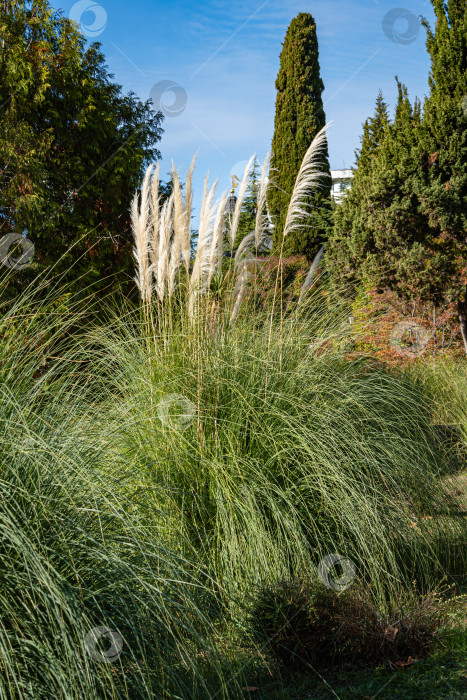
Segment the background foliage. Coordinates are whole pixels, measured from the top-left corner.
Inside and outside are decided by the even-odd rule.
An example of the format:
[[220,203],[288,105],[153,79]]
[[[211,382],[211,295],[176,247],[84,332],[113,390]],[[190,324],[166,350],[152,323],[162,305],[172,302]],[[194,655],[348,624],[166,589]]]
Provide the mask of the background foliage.
[[467,269],[465,256],[467,223],[465,202],[467,191],[467,11],[464,0],[433,1],[437,21],[433,31],[426,22],[427,48],[431,58],[430,92],[422,108],[417,100],[411,105],[404,85],[398,82],[399,94],[394,120],[390,124],[382,97],[378,97],[375,116],[365,123],[361,149],[357,156],[354,182],[350,193],[336,213],[334,230],[328,245],[328,264],[336,285],[370,284],[391,289],[405,299],[418,298],[441,306],[455,302],[467,351],[467,310],[465,292]]
[[47,0],[3,2],[0,11],[0,35],[3,45],[0,55],[0,101],[2,108],[0,123],[0,161],[3,167],[0,182],[0,236],[12,232],[27,235],[35,247],[34,265],[9,282],[10,295],[26,286],[37,273],[60,260],[56,271],[65,272],[68,280],[76,280],[85,273],[87,283],[99,281],[102,286],[109,283],[104,278],[117,272],[125,272],[132,276],[130,242],[129,208],[132,195],[139,183],[146,162],[160,158],[156,145],[161,136],[162,113],[153,113],[150,102],[143,103],[133,94],[124,95],[107,70],[98,44],[86,45],[86,41],[72,22],[52,10]]

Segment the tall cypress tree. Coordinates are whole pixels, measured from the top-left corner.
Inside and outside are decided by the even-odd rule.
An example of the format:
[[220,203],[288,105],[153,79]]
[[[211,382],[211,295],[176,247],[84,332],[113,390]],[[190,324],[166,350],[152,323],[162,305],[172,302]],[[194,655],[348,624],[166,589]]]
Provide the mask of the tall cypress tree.
[[[276,84],[277,91],[275,130],[272,145],[272,178],[277,187],[270,187],[269,208],[275,226],[274,243],[276,250],[280,249],[286,215],[292,192],[303,158],[313,139],[326,122],[322,98],[324,86],[320,73],[316,24],[310,13],[300,13],[291,23],[287,32],[280,59],[280,68]],[[303,254],[311,259],[328,236],[331,228],[331,178],[323,177],[322,187],[309,199],[310,217],[306,224],[299,230],[288,236],[284,243],[285,254]],[[323,158],[322,171],[330,174],[327,148]]]

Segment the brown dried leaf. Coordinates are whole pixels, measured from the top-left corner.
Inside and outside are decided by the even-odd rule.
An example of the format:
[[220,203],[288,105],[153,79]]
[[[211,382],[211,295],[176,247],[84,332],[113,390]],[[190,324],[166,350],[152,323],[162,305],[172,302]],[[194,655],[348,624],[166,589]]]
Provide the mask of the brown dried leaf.
[[398,628],[391,625],[389,625],[384,629],[385,639],[389,641],[394,641],[396,636],[398,632]]
[[405,667],[413,665],[415,662],[414,660],[410,655],[407,660],[408,661],[402,662],[404,661],[395,661],[394,664],[395,666],[400,667]]

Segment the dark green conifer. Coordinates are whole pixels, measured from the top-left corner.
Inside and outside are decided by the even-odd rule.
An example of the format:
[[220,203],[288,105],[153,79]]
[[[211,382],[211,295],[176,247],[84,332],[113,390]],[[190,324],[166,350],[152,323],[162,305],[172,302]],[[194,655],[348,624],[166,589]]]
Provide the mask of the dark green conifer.
[[434,30],[424,21],[427,34],[427,47],[432,62],[429,80],[430,90],[422,111],[418,101],[411,105],[404,86],[398,82],[399,94],[395,118],[375,155],[370,172],[359,197],[358,188],[353,190],[347,209],[336,220],[328,264],[335,282],[341,284],[347,280],[373,284],[390,289],[405,299],[420,299],[443,307],[455,301],[465,347],[467,353],[467,98],[467,8],[465,0],[432,0],[437,20]]
[[430,93],[425,103],[422,136],[422,155],[424,166],[420,180],[420,204],[428,223],[428,234],[425,244],[432,282],[432,291],[445,303],[456,300],[465,349],[467,353],[467,114],[467,6],[465,0],[432,0],[437,20],[434,30],[425,22],[427,33],[427,48],[431,58]]
[[341,205],[337,206],[334,215],[334,228],[329,240],[327,258],[327,266],[336,285],[343,288],[350,284],[354,285],[360,280],[358,262],[365,246],[367,237],[366,222],[374,163],[381,145],[388,134],[390,123],[387,105],[380,90],[377,98],[374,115],[364,122],[360,149],[355,151],[356,165],[352,168],[353,176],[350,190],[345,196]]
[[240,218],[237,236],[234,245],[234,251],[238,246],[246,235],[255,230],[258,192],[258,185],[260,166],[256,158],[255,159],[251,169],[248,188],[243,204],[242,211]]
[[[314,19],[309,13],[300,13],[289,26],[281,54],[280,68],[276,84],[277,92],[275,129],[272,146],[271,174],[276,187],[271,187],[268,201],[271,216],[275,226],[274,241],[276,251],[281,248],[284,224],[291,195],[303,158],[313,139],[326,122],[322,98],[324,87],[320,74],[317,33]],[[330,195],[331,177],[323,179],[320,189],[309,199],[310,217],[304,226],[286,238],[284,254],[304,254],[311,259],[328,236],[331,228],[331,202]],[[322,171],[330,174],[327,149],[323,155]]]

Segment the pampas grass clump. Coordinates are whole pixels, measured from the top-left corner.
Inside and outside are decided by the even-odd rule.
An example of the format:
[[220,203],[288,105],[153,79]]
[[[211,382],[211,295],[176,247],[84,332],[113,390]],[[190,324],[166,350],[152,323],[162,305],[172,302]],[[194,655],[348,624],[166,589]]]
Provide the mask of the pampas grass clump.
[[[0,353],[3,359],[0,384],[0,697],[8,700],[62,698],[205,698],[216,692],[224,698],[224,681],[213,642],[216,585],[196,562],[187,560],[157,537],[152,520],[139,507],[126,473],[113,463],[115,435],[93,419],[93,407],[98,400],[97,385],[85,380],[90,354],[82,364],[75,351],[80,342],[71,333],[83,315],[71,302],[61,306],[62,294],[50,288],[48,300],[33,294],[15,301],[0,318]],[[234,693],[237,682],[229,681]]]
[[[304,282],[298,304],[274,315],[276,301],[281,292],[278,265],[272,309],[258,315],[250,313],[245,293],[262,236],[267,234],[265,202],[268,184],[266,158],[259,187],[257,226],[240,244],[227,272],[227,293],[221,297],[211,294],[210,282],[218,272],[222,244],[233,248],[250,165],[246,168],[228,236],[222,237],[225,199],[214,205],[214,190],[205,182],[196,256],[191,263],[186,295],[181,297],[178,316],[152,305],[144,331],[135,320],[116,322],[105,336],[94,339],[112,369],[111,378],[103,366],[104,383],[113,388],[109,398],[117,424],[127,423],[120,433],[120,449],[154,489],[162,516],[160,528],[170,540],[183,532],[186,555],[199,557],[238,608],[252,587],[296,574],[316,577],[321,560],[336,552],[350,559],[373,597],[382,604],[416,580],[424,591],[444,576],[460,576],[466,560],[457,547],[466,533],[462,518],[453,515],[458,505],[448,498],[444,477],[450,467],[441,447],[432,434],[430,410],[424,394],[404,378],[392,376],[362,359],[349,360],[345,352],[351,329],[334,296],[313,288],[323,251],[319,251]],[[320,158],[327,139],[325,128],[316,137],[305,156],[290,201],[284,232],[285,237],[307,220],[306,198],[321,181]],[[157,408],[169,396],[189,404],[194,418],[179,431],[161,421]],[[437,516],[444,512],[454,516],[441,521]]]
[[[309,299],[306,318],[294,316],[261,322],[245,313],[226,333],[200,322],[190,330],[182,321],[146,340],[146,332],[135,317],[127,316],[92,337],[93,348],[98,348],[94,372],[109,396],[102,404],[107,421],[114,425],[115,461],[123,461],[153,495],[153,509],[161,536],[168,543],[178,542],[187,558],[197,558],[228,594],[229,606],[240,606],[254,587],[295,574],[317,577],[320,562],[335,552],[351,560],[374,599],[385,601],[416,580],[424,591],[444,577],[461,576],[466,562],[457,544],[465,537],[465,519],[454,517],[456,506],[448,496],[444,476],[450,465],[432,431],[429,404],[417,387],[361,360],[348,360],[345,351],[350,325],[318,295]],[[166,421],[159,407],[171,402],[181,421]],[[441,523],[438,516],[450,510],[453,518]]]
[[[202,298],[209,304],[208,293],[215,277],[221,285],[223,256],[225,251],[232,257],[254,157],[248,162],[239,185],[234,212],[229,219],[226,215],[227,191],[216,200],[217,181],[209,187],[209,172],[205,179],[199,220],[196,252],[192,260],[190,256],[192,205],[193,199],[192,184],[196,155],[187,173],[184,197],[179,174],[172,165],[172,194],[161,207],[159,195],[159,167],[149,166],[142,184],[141,194],[135,193],[131,211],[134,240],[134,256],[137,268],[135,279],[144,307],[152,301],[154,290],[160,304],[172,299],[177,281],[182,281],[178,273],[183,263],[186,273],[183,279],[185,285],[184,306],[191,321],[199,314]],[[233,271],[229,265],[232,281],[229,293],[224,301],[229,309],[231,326],[237,317],[251,273],[251,266],[258,263],[258,253],[269,238],[270,221],[267,209],[267,191],[275,184],[269,176],[270,153],[262,165],[257,191],[256,217],[254,230],[245,236],[235,252]],[[321,157],[326,144],[326,126],[316,136],[305,155],[292,195],[284,229],[284,238],[302,225],[309,213],[304,202],[310,191],[319,186],[325,174],[320,171]],[[317,257],[304,286],[300,300],[311,285],[321,257],[321,253]]]

